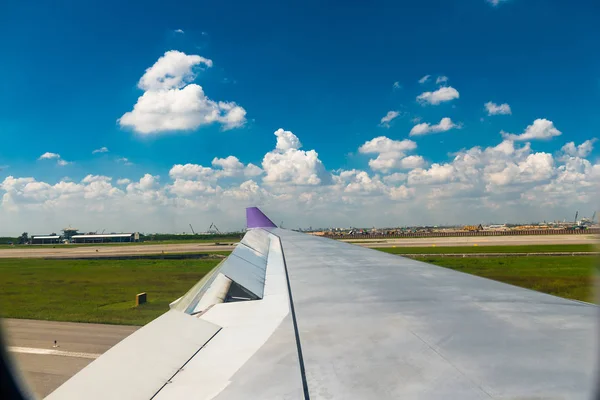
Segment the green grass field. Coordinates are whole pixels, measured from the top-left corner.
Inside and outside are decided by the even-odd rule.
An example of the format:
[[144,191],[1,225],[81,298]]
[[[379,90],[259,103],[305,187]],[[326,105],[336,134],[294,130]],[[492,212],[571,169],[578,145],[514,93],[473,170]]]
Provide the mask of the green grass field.
[[[5,317],[84,322],[143,325],[168,310],[168,304],[182,295],[188,290],[221,260],[215,259],[160,260],[133,259],[129,260],[53,260],[31,259],[0,259],[0,315]],[[514,246],[407,248],[386,248],[380,250],[398,254],[433,253],[419,258],[420,260],[456,270],[568,298],[593,302],[592,274],[597,260],[596,256],[544,256],[473,258],[447,258],[436,256],[434,252],[455,253],[473,252],[468,250],[502,252],[567,251],[590,251],[592,246],[584,245],[566,245],[562,246]],[[136,293],[147,292],[149,303],[134,308]],[[217,252],[225,256],[230,252]]]
[[568,244],[562,245],[527,245],[505,246],[467,246],[445,247],[440,246],[418,247],[389,247],[373,248],[376,250],[394,254],[445,254],[478,253],[534,253],[557,252],[588,252],[599,251],[597,246],[590,244]]
[[[199,280],[218,263],[221,259],[153,260],[51,260],[29,259],[0,259],[0,315],[7,317],[63,321],[142,325],[152,320],[168,310],[168,304],[183,295]],[[148,295],[148,303],[135,308],[135,294],[145,291]]]
[[514,285],[539,291],[562,297],[590,302],[594,302],[593,283],[593,275],[599,259],[595,256],[549,256],[478,258],[448,258],[431,256],[419,257],[419,260],[455,270],[495,280]]

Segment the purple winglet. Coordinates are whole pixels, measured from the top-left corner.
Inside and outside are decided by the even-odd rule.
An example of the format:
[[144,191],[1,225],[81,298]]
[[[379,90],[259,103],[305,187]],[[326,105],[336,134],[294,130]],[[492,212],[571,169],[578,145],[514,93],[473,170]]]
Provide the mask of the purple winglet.
[[256,228],[277,227],[259,208],[255,207],[247,207],[246,210],[247,228]]

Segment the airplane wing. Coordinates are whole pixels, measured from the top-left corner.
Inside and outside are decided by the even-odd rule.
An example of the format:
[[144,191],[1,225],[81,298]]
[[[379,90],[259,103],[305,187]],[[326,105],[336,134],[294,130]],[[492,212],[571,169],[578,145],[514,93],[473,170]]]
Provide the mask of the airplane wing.
[[561,298],[446,269],[426,263],[336,241],[277,228],[258,208],[247,209],[248,231],[233,253],[172,305],[170,310],[110,349],[49,395],[47,399],[221,399],[500,399],[589,399],[595,386],[598,307],[590,304]]

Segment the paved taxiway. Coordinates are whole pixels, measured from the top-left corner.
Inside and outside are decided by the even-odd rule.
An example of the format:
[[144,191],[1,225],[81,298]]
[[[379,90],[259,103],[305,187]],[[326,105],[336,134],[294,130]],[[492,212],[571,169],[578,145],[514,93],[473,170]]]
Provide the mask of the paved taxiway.
[[596,235],[525,235],[523,236],[491,236],[469,237],[449,237],[427,238],[376,239],[366,239],[362,240],[358,239],[348,240],[350,243],[367,247],[429,247],[434,245],[442,247],[457,246],[500,246],[523,245],[542,245],[565,244],[596,244],[600,238]]
[[23,246],[5,249],[0,249],[0,258],[61,258],[65,257],[74,258],[127,256],[161,254],[166,253],[170,254],[175,253],[195,253],[219,251],[231,251],[236,247],[231,244],[217,245],[210,243],[186,243],[184,244],[167,244],[145,245],[100,245],[72,246],[59,244],[53,245],[31,247]]
[[[109,325],[13,319],[2,319],[3,334],[7,342],[9,353],[30,389],[34,394],[41,398],[46,396],[72,376],[110,348],[139,328],[135,326]],[[54,347],[54,340],[57,340],[58,347]]]

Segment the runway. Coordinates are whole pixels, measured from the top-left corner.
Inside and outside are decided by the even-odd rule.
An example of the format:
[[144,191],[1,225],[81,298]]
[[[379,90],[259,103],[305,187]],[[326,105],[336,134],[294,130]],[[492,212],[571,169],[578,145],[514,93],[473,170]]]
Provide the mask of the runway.
[[[157,254],[196,253],[220,251],[232,251],[235,247],[232,243],[217,245],[213,243],[186,243],[182,244],[128,245],[93,245],[78,247],[72,247],[68,245],[57,245],[45,247],[20,247],[5,249],[0,249],[0,258],[74,258],[128,256]],[[344,240],[357,245],[368,247],[417,247],[440,246],[471,246],[475,245],[484,246],[529,245],[552,244],[595,244],[599,239],[597,235],[540,235],[522,236],[517,236],[449,237],[427,238],[363,239]]]
[[457,246],[501,246],[524,245],[541,245],[564,244],[597,244],[599,237],[596,235],[538,235],[522,236],[492,236],[470,237],[449,237],[427,238],[406,238],[384,239],[366,239],[362,240],[358,239],[347,240],[347,242],[366,247],[425,247],[438,246],[442,247]]
[[[38,398],[43,398],[103,353],[139,328],[135,326],[109,325],[13,319],[2,319],[3,335],[7,342],[9,353],[30,389]],[[58,347],[53,347],[56,339]]]
[[142,245],[93,245],[76,247],[67,245],[58,245],[43,247],[18,247],[6,249],[0,249],[0,258],[71,258],[128,256],[158,254],[167,253],[196,253],[220,251],[231,251],[236,247],[230,244],[224,245],[218,245],[211,243],[186,243],[182,244],[164,244]]

